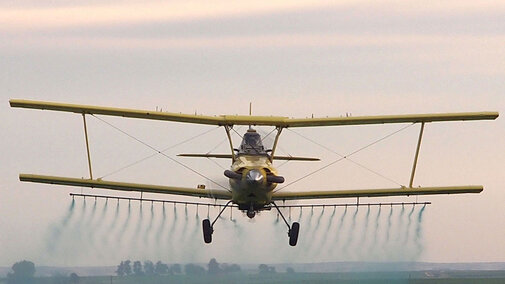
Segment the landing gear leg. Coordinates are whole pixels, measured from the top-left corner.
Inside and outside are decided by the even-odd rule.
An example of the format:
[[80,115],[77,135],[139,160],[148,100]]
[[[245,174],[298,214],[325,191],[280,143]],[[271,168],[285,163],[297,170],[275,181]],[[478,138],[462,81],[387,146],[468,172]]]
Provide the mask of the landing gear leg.
[[255,217],[256,213],[254,210],[254,207],[252,203],[251,204],[250,208],[251,209],[247,210],[247,216],[251,219]]
[[226,203],[226,204],[212,223],[211,223],[209,219],[204,219],[202,222],[203,233],[204,241],[207,244],[212,242],[212,235],[214,231],[213,227],[216,222],[224,211],[229,205],[232,202],[230,201]]
[[289,225],[289,224],[283,215],[279,208],[275,203],[276,202],[272,202],[272,203],[277,210],[280,216],[281,216],[288,228],[289,245],[292,246],[296,246],[298,238],[300,225],[298,222],[293,222],[292,226]]

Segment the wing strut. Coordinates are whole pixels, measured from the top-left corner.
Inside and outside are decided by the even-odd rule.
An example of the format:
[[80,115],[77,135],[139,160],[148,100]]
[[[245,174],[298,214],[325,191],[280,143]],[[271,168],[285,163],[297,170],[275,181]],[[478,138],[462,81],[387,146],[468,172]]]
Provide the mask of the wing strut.
[[421,125],[418,141],[416,151],[412,170],[409,184],[409,188],[412,188],[413,186],[414,177],[418,160],[418,159],[420,148],[421,143],[424,130],[425,122],[422,122]]
[[85,113],[82,113],[83,118],[84,130],[86,146],[88,163],[89,169],[90,178],[91,180],[93,179],[92,170],[90,153],[88,137],[87,126]]
[[274,156],[278,141],[283,128],[281,127],[276,127],[277,131],[277,132],[272,149],[271,154],[270,152],[270,156],[271,162],[274,158]]
[[230,131],[233,126],[225,125],[224,125],[228,140],[229,140],[230,147],[231,149],[231,153],[232,163],[235,162],[235,151],[233,145],[232,139],[231,138]]

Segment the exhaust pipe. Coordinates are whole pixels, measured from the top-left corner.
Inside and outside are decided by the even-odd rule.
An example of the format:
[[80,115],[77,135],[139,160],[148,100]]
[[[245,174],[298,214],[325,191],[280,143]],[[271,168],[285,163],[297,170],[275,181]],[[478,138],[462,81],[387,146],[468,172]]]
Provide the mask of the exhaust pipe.
[[224,173],[225,176],[231,179],[241,180],[242,178],[242,174],[237,173],[230,170],[225,170]]
[[271,175],[267,175],[267,182],[270,183],[283,183],[285,181],[284,177],[280,176]]

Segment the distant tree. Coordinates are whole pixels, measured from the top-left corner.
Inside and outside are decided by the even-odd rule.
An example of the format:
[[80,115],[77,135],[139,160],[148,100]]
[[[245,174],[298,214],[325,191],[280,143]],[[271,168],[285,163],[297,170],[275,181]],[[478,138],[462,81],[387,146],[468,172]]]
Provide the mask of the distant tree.
[[260,264],[258,268],[259,269],[259,273],[261,274],[268,273],[269,271],[268,266],[265,264]]
[[206,273],[205,268],[202,267],[198,265],[194,264],[186,264],[185,267],[185,271],[186,275],[202,275]]
[[220,269],[219,264],[215,258],[212,258],[209,263],[208,266],[208,273],[211,274],[218,274],[222,272],[221,267]]
[[131,262],[130,260],[126,260],[124,263],[124,271],[125,275],[131,275],[132,273]]
[[165,275],[169,273],[169,269],[168,265],[163,263],[160,261],[158,261],[155,265],[155,266],[154,270],[155,274],[160,275]]
[[170,268],[170,273],[173,274],[181,274],[182,272],[181,265],[179,264],[173,264]]
[[142,269],[142,263],[139,261],[135,261],[133,264],[133,271],[134,275],[139,276],[145,275],[144,274],[144,273]]
[[230,267],[230,272],[239,272],[241,271],[241,267],[237,264],[232,264]]
[[35,266],[33,262],[24,260],[24,261],[19,262],[15,263],[12,267],[12,273],[9,272],[7,276],[7,283],[11,283],[15,284],[20,283],[32,283],[35,272]]
[[144,271],[146,275],[154,275],[155,273],[155,267],[152,261],[146,260],[148,261],[144,261]]
[[272,273],[276,273],[276,271],[275,267],[266,265],[267,264],[260,264],[259,267],[259,273],[261,274]]
[[228,273],[239,272],[241,271],[241,267],[237,264],[232,264],[230,265],[226,264],[222,264],[221,267],[224,273]]
[[289,267],[286,268],[286,273],[294,273],[295,272],[293,268]]
[[75,283],[79,283],[80,280],[79,277],[76,273],[71,273],[70,276],[70,283],[75,284]]
[[118,266],[116,271],[115,271],[117,275],[121,277],[125,275],[126,274],[125,269],[125,265],[124,261],[121,261],[121,262]]

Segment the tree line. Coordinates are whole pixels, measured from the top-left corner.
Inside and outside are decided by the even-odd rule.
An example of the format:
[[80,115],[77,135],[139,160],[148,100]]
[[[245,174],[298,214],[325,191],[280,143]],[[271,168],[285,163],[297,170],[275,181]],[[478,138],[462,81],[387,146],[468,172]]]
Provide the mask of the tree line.
[[207,269],[197,264],[190,263],[183,266],[176,264],[169,265],[160,261],[154,263],[149,260],[143,261],[145,262],[126,260],[121,262],[117,267],[116,274],[119,276],[129,276],[133,275],[136,276],[169,275],[183,274],[190,275],[217,274],[239,272],[241,271],[241,267],[237,264],[228,264],[224,263],[222,264],[218,263],[216,259],[212,258],[207,265]]

